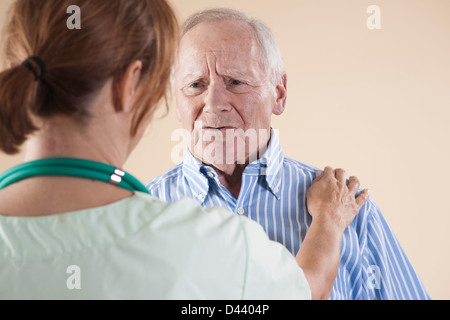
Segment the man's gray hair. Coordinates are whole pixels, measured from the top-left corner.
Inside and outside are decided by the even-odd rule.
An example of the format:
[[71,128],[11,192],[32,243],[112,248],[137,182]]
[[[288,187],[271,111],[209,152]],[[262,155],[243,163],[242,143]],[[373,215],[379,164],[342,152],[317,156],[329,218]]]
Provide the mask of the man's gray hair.
[[181,29],[181,38],[190,30],[201,23],[209,22],[228,21],[240,21],[249,25],[254,30],[256,38],[262,49],[263,57],[263,65],[271,79],[275,84],[279,81],[285,73],[281,52],[277,42],[273,33],[265,24],[245,13],[233,9],[225,8],[214,8],[197,12],[192,15],[186,20]]

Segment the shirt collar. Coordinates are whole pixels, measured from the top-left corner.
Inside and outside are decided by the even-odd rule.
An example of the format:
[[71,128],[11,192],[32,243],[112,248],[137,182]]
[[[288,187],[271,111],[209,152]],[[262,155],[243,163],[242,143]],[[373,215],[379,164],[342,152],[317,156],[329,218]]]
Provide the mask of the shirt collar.
[[[258,175],[263,176],[267,184],[268,189],[279,199],[280,195],[282,168],[284,157],[278,138],[274,130],[271,128],[271,139],[268,148],[261,158],[249,164],[244,171],[243,175]],[[184,175],[188,181],[191,189],[194,195],[200,203],[203,203],[209,191],[210,185],[210,179],[219,183],[218,176],[213,168],[205,165],[198,159],[193,156],[187,147],[186,150],[182,168]]]
[[191,153],[187,147],[186,150],[182,168],[183,173],[186,178],[193,193],[193,194],[202,205],[209,191],[209,183],[207,174],[208,173],[204,171],[207,169],[214,171],[214,169],[206,166],[202,164],[200,160],[194,157]]
[[248,165],[248,167],[255,165],[259,167],[259,175],[264,176],[268,187],[272,192],[279,200],[280,194],[282,172],[282,168],[284,160],[284,155],[281,149],[280,143],[275,131],[271,127],[271,138],[270,142],[266,151],[260,159]]

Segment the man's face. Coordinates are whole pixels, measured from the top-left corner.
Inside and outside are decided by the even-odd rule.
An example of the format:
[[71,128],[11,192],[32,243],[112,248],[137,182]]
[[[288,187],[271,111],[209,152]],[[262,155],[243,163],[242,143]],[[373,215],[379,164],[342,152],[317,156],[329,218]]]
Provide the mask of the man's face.
[[[246,160],[270,140],[270,123],[272,113],[279,114],[283,112],[286,93],[285,85],[276,85],[269,77],[263,66],[261,49],[250,27],[240,22],[232,21],[222,21],[211,23],[202,23],[190,30],[181,41],[174,72],[174,88],[177,107],[177,116],[182,125],[190,134],[191,143],[189,147],[191,152],[205,163],[214,164],[233,164],[242,161],[243,151]],[[246,146],[244,152],[241,148],[244,141]]]

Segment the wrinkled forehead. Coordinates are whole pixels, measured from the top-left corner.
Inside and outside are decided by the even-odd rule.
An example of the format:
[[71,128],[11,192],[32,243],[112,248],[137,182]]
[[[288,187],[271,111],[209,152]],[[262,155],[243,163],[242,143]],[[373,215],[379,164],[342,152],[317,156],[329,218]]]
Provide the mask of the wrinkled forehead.
[[246,69],[251,69],[262,66],[262,51],[259,43],[252,28],[243,22],[235,21],[223,21],[219,22],[203,22],[187,32],[181,40],[177,55],[177,59],[175,69],[184,73],[198,73],[205,72],[209,64],[214,63],[217,68],[245,72]]

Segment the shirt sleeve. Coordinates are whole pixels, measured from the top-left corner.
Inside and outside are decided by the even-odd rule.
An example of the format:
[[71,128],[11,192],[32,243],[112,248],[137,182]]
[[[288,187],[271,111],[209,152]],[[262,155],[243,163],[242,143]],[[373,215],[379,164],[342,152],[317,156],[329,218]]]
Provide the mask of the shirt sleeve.
[[361,249],[363,284],[368,299],[421,300],[430,298],[419,277],[405,253],[398,240],[392,231],[377,205],[373,201],[369,200],[367,209],[369,213],[367,217],[365,244]]
[[250,300],[266,299],[287,300],[297,299],[300,300],[311,300],[311,293],[309,285],[303,272],[290,252],[283,246],[277,242],[271,241],[259,224],[244,217],[241,217],[244,229],[246,241],[247,260],[244,281],[244,286],[243,299]]

